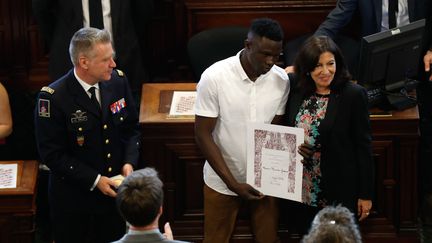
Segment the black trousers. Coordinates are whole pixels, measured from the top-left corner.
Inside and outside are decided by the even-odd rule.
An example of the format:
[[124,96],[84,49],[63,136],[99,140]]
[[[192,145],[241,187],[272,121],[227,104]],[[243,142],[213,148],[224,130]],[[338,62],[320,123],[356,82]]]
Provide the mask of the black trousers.
[[70,243],[74,242],[91,243],[89,242],[98,243],[104,243],[114,241],[120,239],[126,232],[126,227],[125,223],[117,211],[117,210],[114,206],[111,210],[105,213],[84,213],[51,211],[52,226],[54,234],[54,239],[56,243]]
[[432,167],[432,91],[432,82],[426,81],[429,77],[424,77],[417,88],[417,98],[419,103],[420,123],[420,142],[419,165],[419,192],[420,209],[419,213],[420,225],[420,236],[421,242],[432,242]]

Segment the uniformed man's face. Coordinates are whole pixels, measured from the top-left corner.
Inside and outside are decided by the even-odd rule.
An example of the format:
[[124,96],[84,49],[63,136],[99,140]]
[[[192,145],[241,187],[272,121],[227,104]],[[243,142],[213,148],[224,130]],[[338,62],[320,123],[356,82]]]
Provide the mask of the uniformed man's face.
[[87,57],[88,61],[87,65],[89,78],[93,82],[106,81],[111,79],[111,75],[113,70],[116,66],[114,59],[115,54],[113,49],[111,43],[99,43],[95,45],[93,52]]

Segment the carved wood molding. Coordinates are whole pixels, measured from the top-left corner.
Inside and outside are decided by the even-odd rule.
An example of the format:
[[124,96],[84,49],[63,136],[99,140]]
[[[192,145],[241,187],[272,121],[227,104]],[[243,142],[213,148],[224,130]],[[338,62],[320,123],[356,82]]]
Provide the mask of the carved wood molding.
[[395,200],[397,196],[397,191],[399,182],[396,177],[394,154],[395,150],[394,148],[395,144],[392,140],[380,140],[376,141],[373,141],[373,156],[375,164],[375,171],[381,171],[381,173],[376,173],[375,184],[375,198],[373,198],[373,204],[372,213],[366,222],[361,222],[361,228],[364,234],[368,236],[396,236],[397,230],[395,210],[396,209]]
[[209,10],[218,9],[239,9],[241,10],[246,8],[251,9],[261,9],[259,10],[272,9],[291,8],[300,9],[317,8],[322,9],[327,7],[332,8],[335,6],[335,1],[318,0],[314,1],[310,1],[243,1],[245,2],[239,1],[232,2],[222,1],[185,1],[185,3],[187,10],[204,9],[211,9]]
[[193,34],[209,28],[231,25],[248,26],[251,19],[259,17],[268,17],[278,20],[281,24],[284,30],[286,39],[290,39],[315,30],[319,25],[328,13],[335,5],[335,1],[315,1],[228,1],[186,1],[185,5],[187,16],[188,37],[191,37]]

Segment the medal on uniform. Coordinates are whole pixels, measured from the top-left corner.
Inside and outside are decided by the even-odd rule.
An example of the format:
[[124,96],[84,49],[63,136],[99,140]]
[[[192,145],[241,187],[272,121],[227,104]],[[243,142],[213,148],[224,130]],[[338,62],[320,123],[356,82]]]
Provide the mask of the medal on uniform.
[[112,113],[112,114],[116,114],[117,113],[122,109],[126,107],[126,103],[124,98],[123,98],[119,99],[119,100],[115,102],[110,105],[110,109]]
[[84,136],[80,135],[78,135],[77,138],[77,143],[79,146],[83,146],[84,142]]

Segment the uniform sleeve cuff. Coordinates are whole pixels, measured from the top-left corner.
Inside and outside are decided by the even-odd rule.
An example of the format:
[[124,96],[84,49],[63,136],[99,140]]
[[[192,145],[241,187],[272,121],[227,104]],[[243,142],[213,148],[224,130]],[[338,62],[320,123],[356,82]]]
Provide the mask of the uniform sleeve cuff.
[[92,187],[91,186],[90,191],[93,191],[96,186],[98,183],[100,179],[101,175],[99,173],[97,177],[98,178],[96,178],[94,183]]

